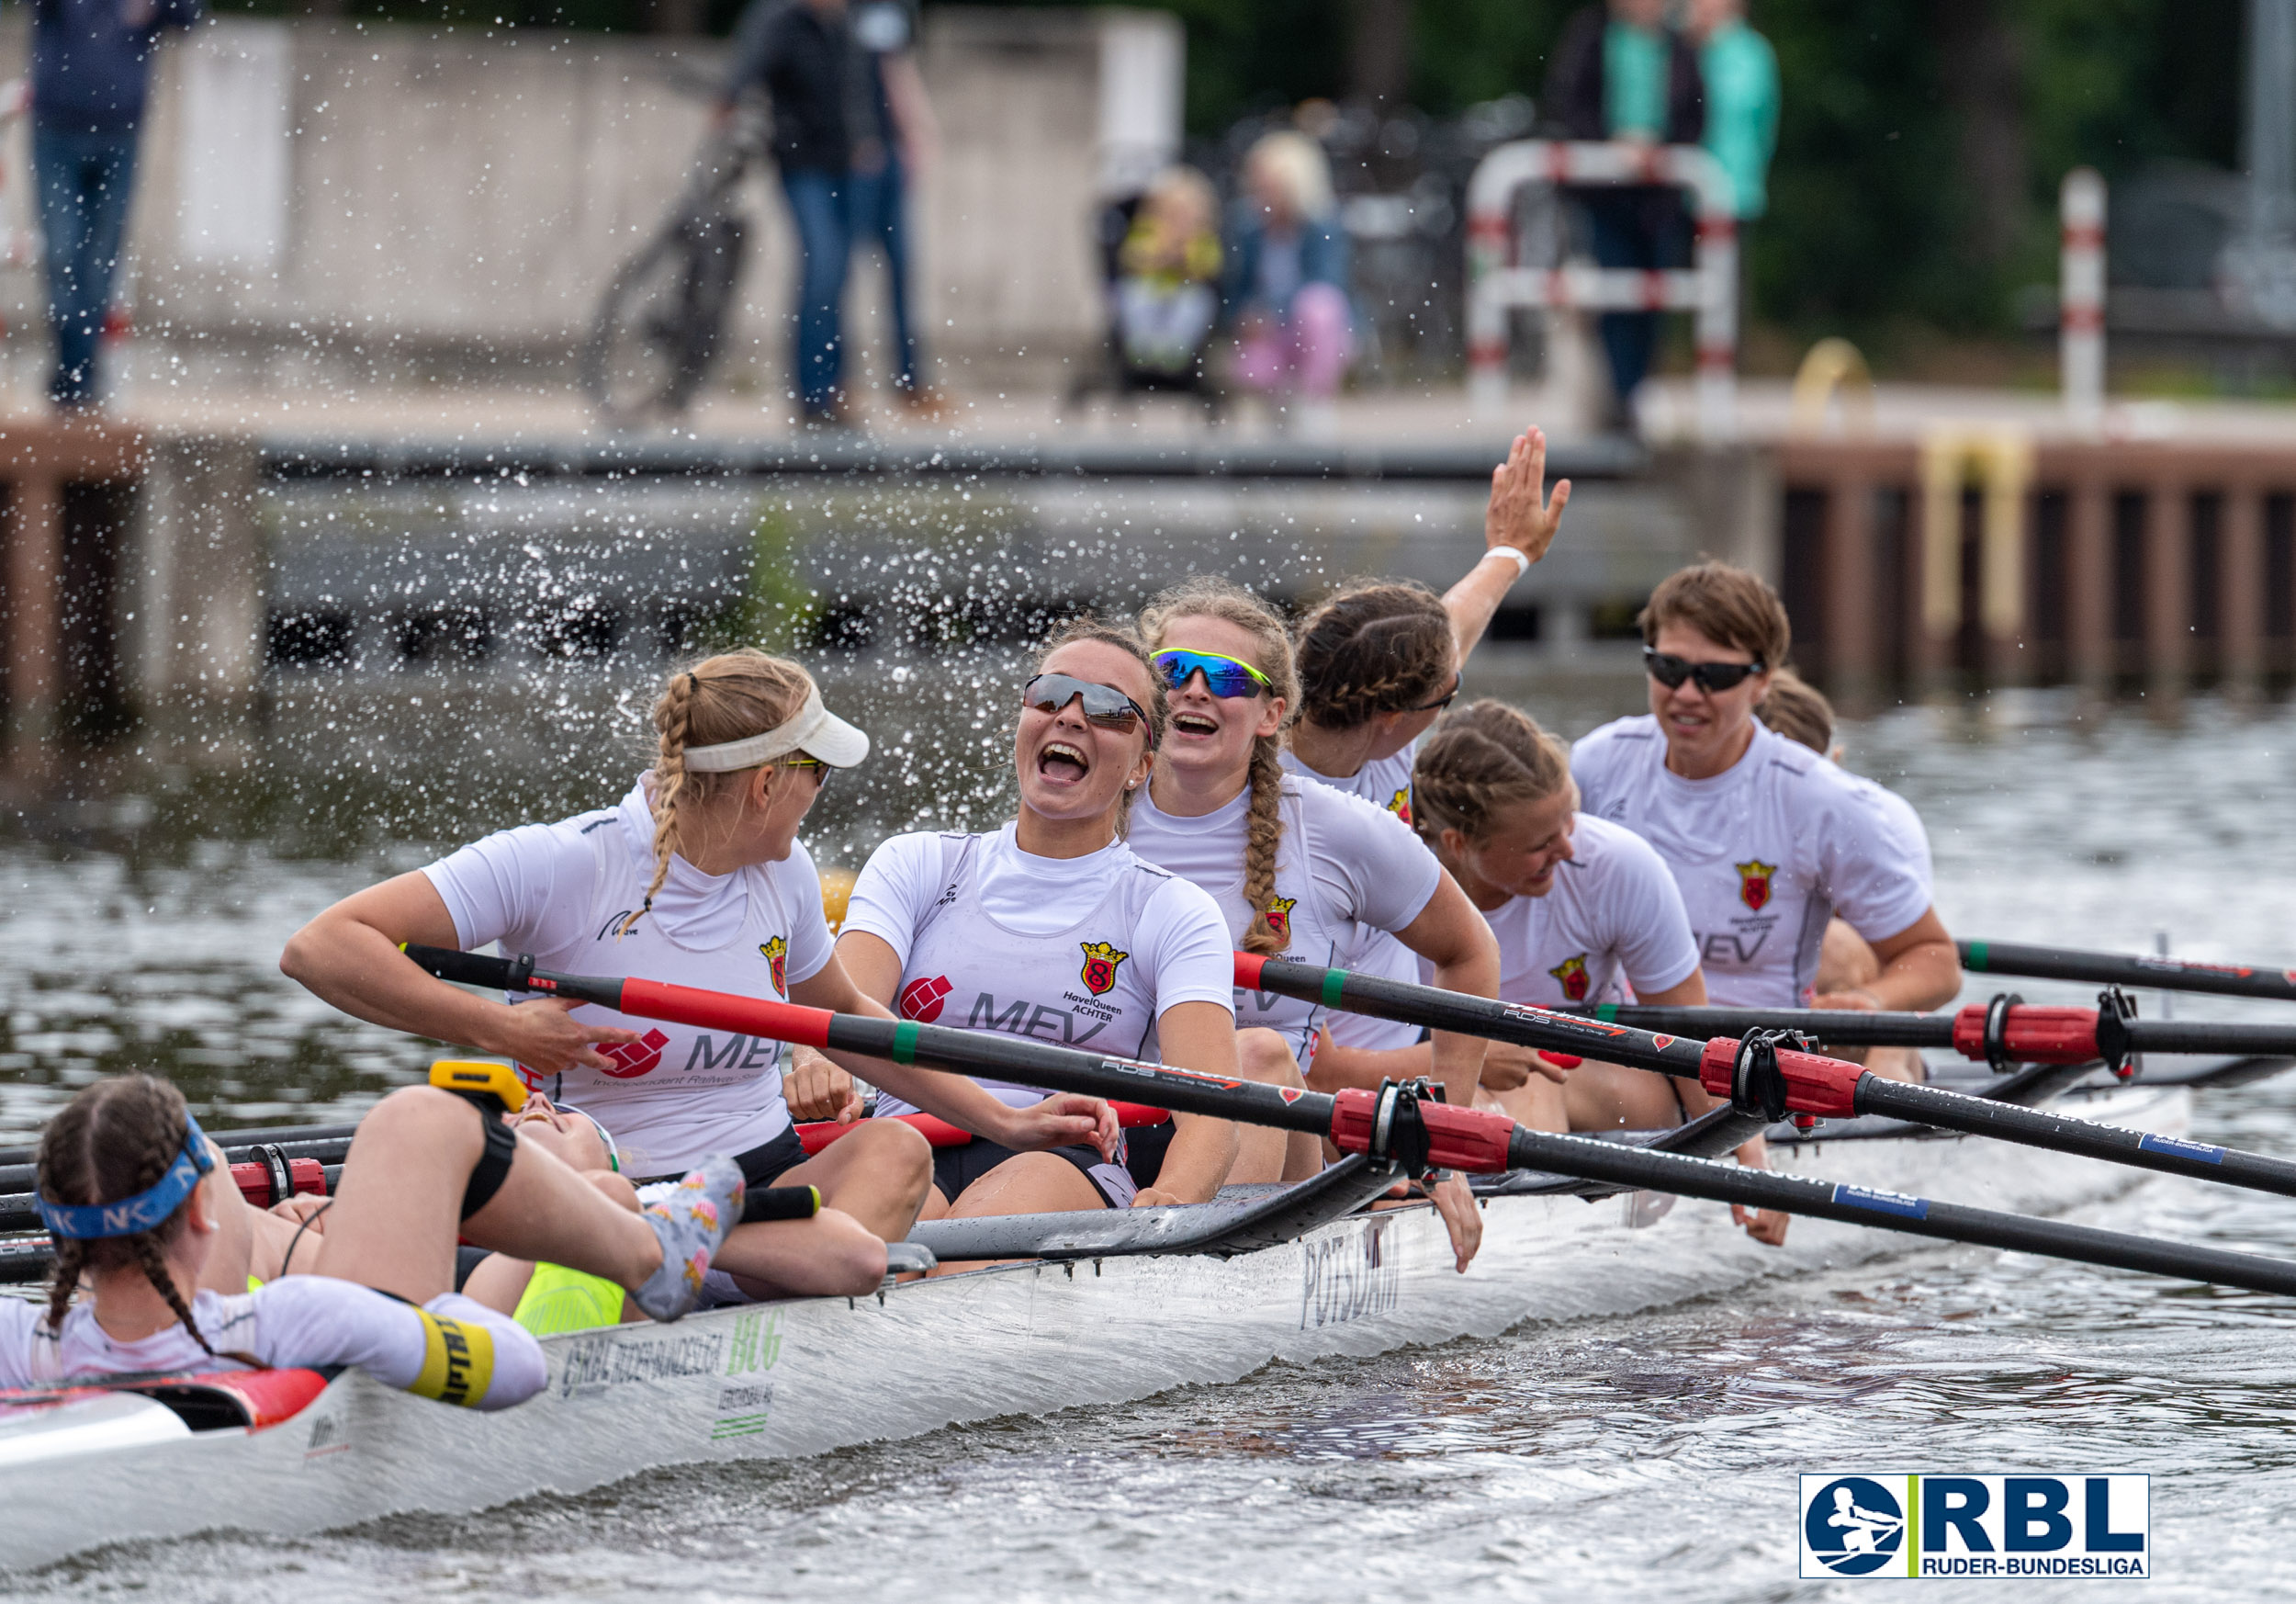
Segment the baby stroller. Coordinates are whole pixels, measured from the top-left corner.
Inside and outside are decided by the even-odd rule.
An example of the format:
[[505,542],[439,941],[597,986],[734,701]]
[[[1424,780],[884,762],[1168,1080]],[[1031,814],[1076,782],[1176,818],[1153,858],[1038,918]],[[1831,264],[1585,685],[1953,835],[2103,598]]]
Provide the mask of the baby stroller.
[[1204,320],[1201,331],[1176,349],[1168,346],[1148,357],[1140,348],[1135,308],[1126,305],[1123,249],[1148,196],[1137,192],[1114,199],[1100,209],[1094,220],[1096,255],[1100,268],[1105,326],[1101,348],[1071,387],[1066,401],[1072,410],[1082,407],[1094,394],[1105,394],[1129,403],[1143,394],[1162,393],[1193,397],[1202,405],[1207,424],[1219,421],[1226,398],[1207,367],[1217,320],[1217,288],[1211,287],[1213,317]]

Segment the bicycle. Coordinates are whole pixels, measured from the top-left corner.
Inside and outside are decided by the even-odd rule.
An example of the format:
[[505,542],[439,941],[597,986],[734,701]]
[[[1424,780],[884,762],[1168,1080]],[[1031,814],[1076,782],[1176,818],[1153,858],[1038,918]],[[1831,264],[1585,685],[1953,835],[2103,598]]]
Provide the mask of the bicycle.
[[746,246],[750,220],[733,203],[734,192],[749,172],[770,155],[770,119],[762,107],[744,104],[707,138],[677,202],[658,232],[622,266],[609,285],[581,357],[581,385],[610,427],[629,428],[678,418],[690,407],[718,356]]

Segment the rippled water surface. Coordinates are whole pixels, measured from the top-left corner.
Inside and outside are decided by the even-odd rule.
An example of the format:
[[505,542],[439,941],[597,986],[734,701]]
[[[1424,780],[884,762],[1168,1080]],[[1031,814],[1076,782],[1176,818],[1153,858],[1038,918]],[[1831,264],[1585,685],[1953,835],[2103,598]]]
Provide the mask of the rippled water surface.
[[[884,1599],[1548,1598],[1676,1600],[1849,1597],[1859,1584],[1796,1581],[1795,1475],[1832,1468],[2151,1472],[2155,1598],[2250,1597],[2285,1589],[2296,1520],[2296,1306],[2021,1258],[1928,1248],[1864,1270],[1801,1278],[1633,1319],[1521,1327],[1499,1339],[1305,1368],[1276,1365],[1236,1386],[1174,1391],[1135,1405],[996,1422],[794,1463],[656,1473],[590,1496],[294,1542],[222,1538],[110,1553],[19,1583],[28,1597],[377,1600],[408,1596]],[[426,1061],[424,1046],[335,1018],[276,977],[278,943],[327,899],[476,830],[592,804],[627,784],[636,695],[595,682],[491,687],[433,728],[405,686],[292,685],[246,762],[223,774],[127,769],[79,803],[38,809],[0,856],[8,942],[0,1132],[17,1140],[82,1079],[126,1064],[162,1062],[214,1112],[265,1122],[351,1111]],[[2043,696],[2000,699],[1984,715],[1909,710],[1849,728],[1850,763],[1907,792],[1931,826],[1942,912],[1957,933],[2139,950],[2167,929],[2182,954],[2296,964],[2296,853],[2288,842],[2296,715],[2196,703],[2175,720]],[[857,862],[876,834],[958,805],[996,818],[1005,674],[989,660],[900,685],[860,672],[845,698],[875,715],[886,759],[869,778],[832,787],[812,830],[824,860]],[[2114,1226],[2296,1255],[2296,1203],[2159,1180],[2087,1216]],[[2296,1148],[2296,1076],[2200,1099],[2195,1134],[2268,1151]],[[1930,1584],[1942,1596],[2069,1597],[2112,1584]],[[1550,724],[1573,734],[1628,705],[1550,705],[1514,685]],[[2271,1009],[2184,998],[2180,1014],[2273,1018]],[[2076,992],[2019,982],[2036,1000]]]

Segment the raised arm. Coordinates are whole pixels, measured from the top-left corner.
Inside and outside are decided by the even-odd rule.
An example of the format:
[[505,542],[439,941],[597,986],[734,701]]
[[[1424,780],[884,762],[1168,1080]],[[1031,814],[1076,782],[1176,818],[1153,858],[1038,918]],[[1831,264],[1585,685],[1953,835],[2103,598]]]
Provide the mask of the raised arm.
[[1458,661],[1462,667],[1483,636],[1498,606],[1514,584],[1550,548],[1572,491],[1570,480],[1558,481],[1550,497],[1544,491],[1547,444],[1542,431],[1535,426],[1515,437],[1506,461],[1494,469],[1485,521],[1486,554],[1443,598],[1451,617]]

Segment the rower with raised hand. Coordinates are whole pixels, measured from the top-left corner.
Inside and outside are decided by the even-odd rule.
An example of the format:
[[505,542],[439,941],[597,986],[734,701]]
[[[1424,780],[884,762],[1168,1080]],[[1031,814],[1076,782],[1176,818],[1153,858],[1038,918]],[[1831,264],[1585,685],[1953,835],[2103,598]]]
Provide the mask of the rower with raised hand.
[[[1231,1081],[1240,1075],[1232,1000],[1233,959],[1221,914],[1205,892],[1139,858],[1125,839],[1125,822],[1145,784],[1165,725],[1165,698],[1137,637],[1083,618],[1055,634],[1023,686],[1014,746],[1019,803],[1015,819],[988,834],[920,832],[889,838],[869,859],[851,891],[837,949],[862,992],[917,1021],[1055,1042],[1165,1063]],[[1053,1102],[1097,1111],[1064,1145],[1026,1153],[984,1128],[972,1143],[938,1150],[927,1217],[1006,1214],[1207,1201],[1229,1180],[1241,1140],[1235,1124],[1187,1113],[1153,1130],[1160,1168],[1135,1175],[1112,1109],[1073,1097]],[[1038,1103],[1042,1091],[990,1079],[986,1093],[1020,1108]],[[907,1112],[904,1100],[880,1098],[879,1117]]]
[[[1360,798],[1283,773],[1280,737],[1300,694],[1288,629],[1266,602],[1224,581],[1198,577],[1151,600],[1141,625],[1171,708],[1170,729],[1131,825],[1136,853],[1213,894],[1235,948],[1325,965],[1344,965],[1379,932],[1433,965],[1437,985],[1489,997],[1498,982],[1498,952],[1488,925],[1426,848],[1397,817]],[[1347,1067],[1318,1050],[1323,1009],[1268,993],[1237,992],[1238,1039],[1248,1065],[1294,1063],[1311,1086],[1353,1085]],[[1324,1159],[1320,1142],[1298,1135],[1287,1140],[1250,1135],[1235,1180],[1298,1180],[1315,1172]],[[1414,1073],[1432,1072],[1456,1103],[1472,1103],[1485,1045],[1476,1038],[1438,1032]],[[1435,1188],[1464,1270],[1480,1238],[1480,1221],[1463,1182],[1453,1177]]]
[[[1788,617],[1775,593],[1755,574],[1714,562],[1681,570],[1661,583],[1640,616],[1651,713],[1610,722],[1575,745],[1571,761],[1586,812],[1632,829],[1659,851],[1683,893],[1711,1000],[1727,1006],[1923,1011],[1949,1002],[1961,988],[1959,957],[1933,904],[1928,854],[1874,787],[1765,727],[1754,715],[1791,648]],[[1880,969],[1869,983],[1842,990],[1818,989],[1824,931],[1837,913],[1873,947]]]
[[[1281,756],[1286,771],[1376,803],[1411,824],[1412,765],[1420,740],[1458,694],[1464,667],[1508,592],[1551,547],[1571,491],[1567,479],[1544,493],[1547,442],[1535,426],[1515,438],[1505,461],[1493,470],[1484,525],[1486,549],[1475,565],[1440,598],[1416,582],[1370,582],[1345,586],[1305,614],[1293,632],[1301,697]],[[1328,1039],[1344,1048],[1380,1050],[1410,1046],[1423,1038],[1418,1029],[1362,1015],[1338,1014],[1327,1022]],[[1379,932],[1352,961],[1355,971],[1410,981],[1419,977],[1418,957],[1392,937]]]
[[[470,1408],[504,1408],[542,1390],[547,1368],[534,1337],[513,1320],[453,1291],[458,1236],[527,1259],[550,1260],[611,1281],[655,1319],[673,1320],[694,1306],[715,1250],[744,1203],[744,1179],[730,1157],[710,1159],[646,1211],[618,1206],[539,1145],[518,1141],[495,1111],[432,1086],[394,1091],[364,1118],[347,1156],[310,1270],[245,1291],[247,1235],[227,1236],[224,1223],[246,1208],[220,1149],[201,1130],[174,1087],[146,1075],[107,1077],[82,1090],[45,1127],[37,1154],[36,1207],[57,1247],[47,1306],[0,1299],[0,1385],[28,1385],[96,1375],[355,1364],[385,1384]],[[235,1296],[212,1290],[210,1259],[236,1245],[242,1255],[224,1274]],[[84,1277],[94,1296],[75,1305]]]
[[[664,979],[887,1018],[884,1005],[856,988],[832,949],[817,873],[796,832],[830,771],[864,761],[868,737],[829,712],[801,665],[748,649],[716,655],[670,675],[654,709],[658,756],[616,807],[501,832],[335,904],[289,942],[281,967],[332,1004],[377,1023],[510,1056],[558,1103],[595,1113],[614,1130],[636,1178],[672,1177],[703,1152],[734,1151],[754,1193],[772,1185],[808,1185],[884,1241],[906,1236],[931,1180],[931,1148],[918,1132],[894,1121],[864,1125],[809,1160],[792,1119],[857,1117],[851,1070],[945,1119],[1020,1148],[1075,1140],[1096,1128],[1097,1104],[1013,1111],[962,1078],[870,1060],[816,1061],[785,1083],[777,1043],[734,1033],[634,1022],[552,1000],[488,1000],[428,975],[398,950],[406,943],[467,950],[493,943],[548,967]],[[805,1239],[786,1222],[753,1220],[735,1229],[716,1260],[735,1279],[783,1286],[806,1284]]]
[[[1788,667],[1773,672],[1771,687],[1757,708],[1757,718],[1771,730],[1823,755],[1838,767],[1844,749],[1835,740],[1835,713],[1829,699]],[[1869,988],[1883,967],[1871,943],[1838,915],[1828,921],[1813,988],[1818,994],[1837,994]],[[1842,772],[1899,827],[1907,849],[1919,856],[1925,876],[1930,874],[1931,857],[1926,829],[1915,809],[1899,795],[1846,769]],[[1919,1050],[1904,1047],[1833,1047],[1829,1052],[1889,1078],[1916,1082],[1927,1080],[1927,1070]]]

